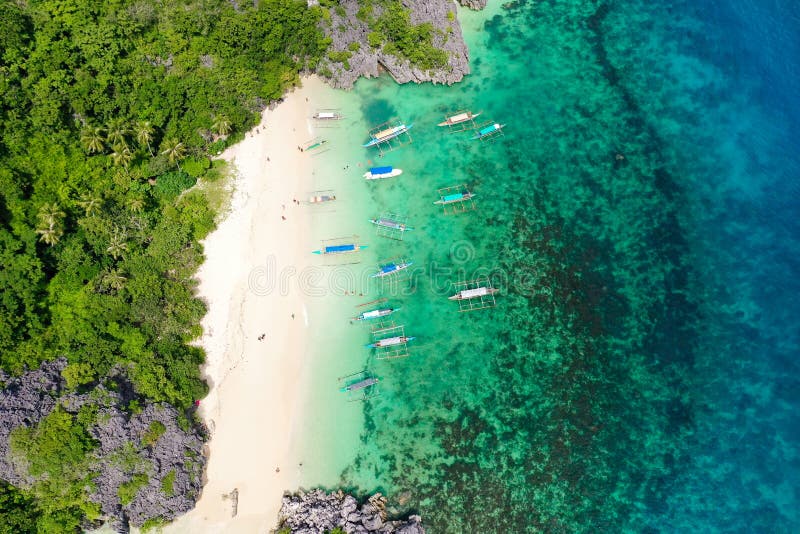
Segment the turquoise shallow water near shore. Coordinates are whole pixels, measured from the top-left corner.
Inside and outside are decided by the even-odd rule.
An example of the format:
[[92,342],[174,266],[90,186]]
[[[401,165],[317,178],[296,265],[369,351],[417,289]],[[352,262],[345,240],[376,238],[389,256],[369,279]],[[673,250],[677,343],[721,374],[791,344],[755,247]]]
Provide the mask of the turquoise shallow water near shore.
[[[306,475],[307,483],[390,492],[394,511],[421,513],[432,532],[620,532],[707,531],[793,532],[800,528],[798,493],[800,474],[798,396],[798,184],[800,161],[791,140],[800,130],[797,65],[799,12],[794,4],[675,2],[659,5],[633,0],[618,2],[512,2],[479,14],[460,13],[471,52],[473,74],[456,87],[398,86],[388,79],[359,81],[354,92],[335,96],[349,116],[344,127],[331,131],[332,151],[319,156],[318,168],[335,169],[329,180],[350,199],[314,225],[317,239],[343,232],[360,234],[370,246],[361,264],[342,269],[358,280],[382,258],[404,254],[416,263],[412,278],[397,287],[353,285],[370,298],[340,297],[326,305],[325,333],[315,337],[315,358],[326,358],[325,370],[314,376],[320,399],[310,401],[313,462]],[[409,358],[388,363],[367,359],[368,330],[346,324],[357,303],[383,295],[404,306],[395,318],[416,340]],[[501,291],[496,309],[460,314],[448,299],[448,281],[489,273]],[[484,112],[480,119],[507,123],[506,135],[493,143],[481,143],[436,127],[446,111],[464,107]],[[370,126],[394,116],[413,123],[412,144],[380,158],[360,147]],[[334,376],[366,366],[383,378],[380,397],[361,406],[336,397]],[[446,217],[433,204],[437,188],[465,182],[476,193],[477,211]],[[384,211],[403,211],[415,229],[402,244],[376,237],[367,219]],[[367,159],[405,169],[402,178],[367,184],[359,176]]]

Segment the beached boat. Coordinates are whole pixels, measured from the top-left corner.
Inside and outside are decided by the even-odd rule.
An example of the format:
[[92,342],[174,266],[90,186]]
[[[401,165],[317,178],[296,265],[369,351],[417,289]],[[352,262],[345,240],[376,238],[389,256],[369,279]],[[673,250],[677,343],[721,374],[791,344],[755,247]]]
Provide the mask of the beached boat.
[[441,196],[440,200],[434,202],[434,204],[439,205],[444,205],[451,204],[457,202],[461,202],[472,199],[475,195],[467,190],[466,192],[462,192]]
[[362,146],[365,147],[371,147],[390,140],[406,132],[411,129],[413,125],[401,124],[393,127],[381,130],[371,135],[370,141]]
[[473,120],[481,114],[480,112],[474,114],[469,111],[465,111],[448,117],[442,122],[437,125],[440,127],[451,126],[459,124]]
[[379,167],[375,167],[371,168],[363,175],[365,179],[370,180],[389,178],[398,176],[404,172],[400,169],[394,168],[391,166],[383,166]]
[[399,336],[390,337],[378,340],[373,343],[366,345],[369,348],[377,348],[390,347],[399,345],[403,345],[415,339],[415,337]]
[[322,194],[318,195],[313,195],[309,196],[308,203],[321,203],[328,202],[336,200],[336,196],[332,194]]
[[301,151],[306,151],[306,152],[320,147],[326,143],[327,143],[327,140],[323,139],[318,139],[320,140],[315,140],[308,143]]
[[397,308],[382,308],[364,312],[353,318],[353,320],[357,321],[361,321],[368,320],[385,317],[390,315],[395,312],[401,308]]
[[502,125],[498,123],[494,123],[482,128],[476,132],[472,139],[480,139],[492,136],[500,132],[505,125]]
[[326,255],[335,254],[344,254],[358,252],[359,250],[366,249],[368,245],[350,244],[343,244],[339,245],[334,245],[324,246],[322,249],[313,251],[314,254]]
[[488,287],[480,287],[476,288],[470,289],[465,289],[460,291],[454,295],[449,297],[449,300],[467,300],[481,297],[489,295],[494,295],[498,290],[494,288]]
[[375,385],[379,382],[379,378],[375,377],[368,377],[350,384],[348,384],[340,388],[340,392],[351,392],[356,391],[363,390],[370,387]]
[[370,222],[375,225],[381,227],[393,229],[401,232],[413,230],[413,228],[409,227],[405,223],[386,217],[381,217],[374,219],[370,219]]
[[343,118],[342,114],[336,112],[320,111],[313,115],[312,117],[317,120],[339,120]]
[[389,263],[385,265],[381,266],[379,271],[370,275],[372,278],[381,277],[387,276],[408,268],[414,263],[412,262],[404,262],[400,263]]

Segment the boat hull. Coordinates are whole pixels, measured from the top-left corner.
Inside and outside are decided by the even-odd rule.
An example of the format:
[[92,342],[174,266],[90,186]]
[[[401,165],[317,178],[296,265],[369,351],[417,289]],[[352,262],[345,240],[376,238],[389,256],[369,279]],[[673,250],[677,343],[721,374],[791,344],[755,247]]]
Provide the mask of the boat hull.
[[366,180],[376,180],[390,178],[395,177],[401,175],[403,171],[400,169],[394,169],[388,173],[376,174],[372,174],[371,172],[367,172],[363,175]]

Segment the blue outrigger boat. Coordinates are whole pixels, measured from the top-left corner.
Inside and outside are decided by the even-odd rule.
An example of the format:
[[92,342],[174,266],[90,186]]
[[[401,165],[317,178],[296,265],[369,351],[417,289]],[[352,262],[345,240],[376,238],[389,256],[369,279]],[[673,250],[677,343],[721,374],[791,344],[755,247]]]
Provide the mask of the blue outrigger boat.
[[400,124],[400,125],[385,129],[371,135],[370,141],[362,146],[365,147],[371,147],[390,140],[406,132],[412,128],[414,124],[410,125]]
[[480,139],[490,137],[500,132],[505,125],[502,125],[498,123],[494,123],[482,128],[476,132],[472,139]]
[[474,197],[475,195],[468,191],[466,192],[461,192],[442,196],[439,200],[434,202],[434,204],[441,205],[445,205],[457,202],[468,200]]
[[363,175],[365,179],[370,180],[389,178],[398,176],[404,172],[400,169],[394,168],[391,166],[382,166],[380,167],[372,167]]
[[363,249],[367,249],[367,245],[351,244],[345,244],[341,245],[336,245],[324,246],[322,249],[313,251],[314,254],[326,255],[333,254],[344,254],[356,252]]
[[413,262],[403,262],[401,263],[389,263],[385,265],[381,266],[380,271],[369,276],[371,277],[382,277],[390,275],[398,272],[407,268],[413,264]]

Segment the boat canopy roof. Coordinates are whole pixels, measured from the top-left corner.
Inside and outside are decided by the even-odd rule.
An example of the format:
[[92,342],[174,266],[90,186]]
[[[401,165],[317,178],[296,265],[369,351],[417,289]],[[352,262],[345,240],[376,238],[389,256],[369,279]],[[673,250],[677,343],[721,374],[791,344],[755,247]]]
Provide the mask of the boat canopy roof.
[[379,174],[387,174],[391,172],[392,172],[393,168],[392,166],[382,166],[380,167],[376,167],[370,168],[370,173],[374,175]]
[[319,112],[317,115],[318,118],[332,118],[336,117],[336,113],[332,112]]
[[479,135],[484,135],[496,130],[500,128],[500,124],[496,123],[481,129],[479,132]]
[[399,267],[395,264],[393,263],[391,264],[385,265],[381,267],[381,272],[386,273],[391,272],[397,269]]
[[452,194],[444,196],[443,200],[447,202],[453,201],[461,199],[465,196],[466,196],[466,193],[455,193],[457,194]]
[[341,245],[325,246],[325,252],[342,252],[351,251],[355,250],[356,245],[352,244],[345,245]]
[[461,122],[469,119],[471,114],[472,113],[466,112],[462,113],[460,113],[449,117],[450,122]]
[[465,299],[467,299],[485,295],[489,294],[487,287],[480,287],[480,288],[464,290],[460,291],[460,296]]

